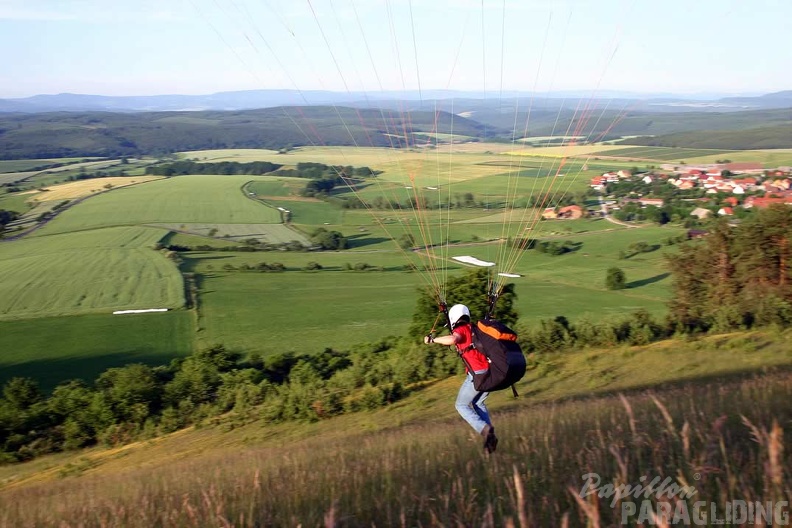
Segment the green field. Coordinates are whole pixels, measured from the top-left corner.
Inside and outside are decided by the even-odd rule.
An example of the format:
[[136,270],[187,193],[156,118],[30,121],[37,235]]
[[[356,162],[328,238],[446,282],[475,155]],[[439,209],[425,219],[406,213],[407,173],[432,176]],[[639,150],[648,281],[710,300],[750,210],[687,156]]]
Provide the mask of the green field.
[[630,158],[671,161],[685,160],[707,156],[731,157],[734,153],[734,151],[713,149],[695,149],[664,147],[627,147],[607,151],[595,152],[594,155],[599,155]]
[[768,168],[772,168],[782,166],[792,166],[792,149],[770,149],[766,150],[739,151],[729,152],[728,156],[705,156],[695,159],[699,163],[715,163],[717,159],[722,159],[727,158],[734,162],[759,162]]
[[175,265],[152,247],[166,232],[157,229],[136,227],[132,228],[115,228],[45,237],[38,237],[0,244],[0,276],[4,277],[0,285],[0,319],[7,319],[102,312],[124,309],[169,308],[181,308],[184,303],[182,279]]
[[19,193],[8,193],[6,194],[0,194],[0,209],[9,210],[17,213],[22,214],[30,210],[32,206],[27,203],[27,198],[30,197]]
[[[401,268],[410,260],[420,266],[428,262],[415,253],[404,254],[394,249],[393,242],[384,238],[377,245],[341,252],[295,253],[189,253],[186,268],[201,275],[200,341],[206,345],[221,342],[240,351],[254,351],[265,354],[280,350],[294,332],[300,336],[299,343],[292,344],[290,350],[319,351],[327,346],[341,348],[387,335],[402,335],[410,325],[417,289],[430,284],[433,275],[427,272],[406,273]],[[664,257],[674,247],[662,246],[663,240],[683,232],[678,228],[650,227],[638,229],[619,228],[603,221],[578,221],[570,226],[572,233],[560,231],[551,237],[580,243],[579,248],[570,254],[552,257],[532,250],[523,252],[515,269],[523,277],[507,280],[515,284],[518,297],[516,306],[524,323],[531,325],[561,315],[573,320],[584,318],[595,320],[626,315],[642,308],[658,316],[666,312],[670,280]],[[434,253],[445,260],[436,260],[439,280],[459,273],[467,267],[448,258],[457,255],[471,255],[486,260],[498,261],[504,248],[498,244],[480,244],[464,247],[438,248]],[[606,270],[612,266],[619,266],[626,272],[628,289],[608,292],[604,285]],[[260,262],[285,264],[288,271],[281,273],[262,273],[251,271],[224,271],[224,266],[254,266]],[[618,253],[636,242],[644,242],[658,249],[620,260]],[[362,262],[385,270],[361,272],[342,271],[347,264],[354,265]],[[315,272],[301,271],[311,261],[320,263],[324,270]],[[368,229],[365,236],[376,236],[376,229]],[[613,226],[615,230],[595,229],[605,225]]]
[[281,220],[278,212],[244,196],[240,190],[243,184],[254,178],[243,176],[183,176],[150,182],[144,185],[120,189],[91,198],[78,206],[70,209],[61,214],[47,226],[37,232],[35,236],[99,228],[118,225],[135,225],[151,223],[277,223]]
[[194,336],[192,316],[187,310],[164,313],[119,315],[99,314],[41,318],[0,322],[0,386],[13,376],[26,376],[37,380],[46,391],[66,379],[80,378],[90,383],[105,369],[136,362],[160,366],[174,358],[191,353]]

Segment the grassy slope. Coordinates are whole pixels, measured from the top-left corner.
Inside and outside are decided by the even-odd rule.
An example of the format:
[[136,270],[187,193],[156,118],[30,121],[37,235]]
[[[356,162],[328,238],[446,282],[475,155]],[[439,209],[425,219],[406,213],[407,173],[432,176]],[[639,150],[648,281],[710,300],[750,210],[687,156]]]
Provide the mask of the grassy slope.
[[[261,470],[263,479],[268,480],[290,465],[305,459],[307,451],[319,456],[347,456],[349,448],[356,450],[373,442],[381,447],[419,438],[432,444],[442,438],[467,459],[474,460],[478,442],[456,415],[452,403],[460,379],[452,378],[427,385],[400,402],[376,411],[355,413],[311,424],[295,423],[271,425],[255,420],[242,425],[231,417],[221,421],[219,427],[206,427],[181,431],[165,437],[116,449],[95,448],[90,450],[45,457],[24,465],[0,467],[0,486],[4,485],[10,492],[0,494],[0,501],[25,499],[32,509],[39,501],[61,501],[54,495],[67,489],[60,484],[31,489],[31,494],[15,495],[13,489],[41,482],[46,483],[69,474],[86,476],[68,479],[68,493],[92,492],[103,504],[125,489],[136,489],[139,482],[160,481],[172,472],[208,483],[215,473],[189,470],[196,464],[216,464],[246,474]],[[522,440],[507,432],[547,414],[549,409],[538,404],[627,390],[667,386],[674,383],[757,373],[773,367],[789,368],[792,364],[792,352],[786,344],[791,334],[766,331],[707,337],[696,341],[673,340],[642,347],[626,347],[610,350],[583,350],[542,358],[518,385],[522,397],[514,401],[505,391],[492,396],[488,402],[497,423],[502,424],[500,453],[511,461]],[[564,422],[585,421],[580,408],[552,406],[548,417],[553,423],[566,415]],[[280,460],[287,451],[294,456],[283,462],[264,463],[256,457],[251,467],[251,454],[262,453],[270,460]],[[353,478],[365,469],[354,464],[337,468]],[[238,461],[233,453],[241,451],[249,454]],[[116,475],[125,475],[123,484],[115,482]],[[104,489],[103,479],[117,488]],[[58,504],[60,509],[69,510],[68,502]]]

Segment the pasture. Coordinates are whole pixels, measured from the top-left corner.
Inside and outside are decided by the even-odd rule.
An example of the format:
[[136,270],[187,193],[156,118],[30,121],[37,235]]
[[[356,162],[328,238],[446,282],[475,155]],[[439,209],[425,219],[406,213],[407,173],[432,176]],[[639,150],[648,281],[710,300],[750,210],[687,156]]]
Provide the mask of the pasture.
[[242,195],[241,188],[244,184],[255,177],[237,176],[182,176],[149,182],[145,185],[127,187],[97,196],[62,213],[48,225],[34,234],[38,236],[99,228],[108,226],[162,223],[280,223],[280,216],[277,210],[265,206]]
[[0,276],[4,277],[0,285],[0,320],[103,312],[108,313],[116,309],[179,308],[184,305],[184,289],[181,276],[175,264],[152,248],[166,232],[151,228],[132,227],[107,229],[45,237],[34,237],[0,244]]
[[[503,262],[505,248],[499,244],[476,244],[462,247],[436,248],[430,261],[422,252],[399,252],[391,240],[382,236],[378,244],[340,252],[292,253],[189,253],[186,268],[201,275],[200,343],[208,345],[219,341],[237,350],[267,354],[281,349],[281,343],[288,342],[294,351],[321,351],[325,346],[342,348],[388,335],[402,335],[409,327],[414,309],[417,289],[428,286],[434,278],[432,272],[403,272],[404,265],[411,261],[421,268],[430,262],[439,269],[436,274],[440,281],[457,273],[465,266],[451,260],[451,256],[470,255],[486,260]],[[625,315],[643,308],[656,315],[663,315],[669,294],[670,279],[663,255],[675,249],[662,245],[663,241],[682,232],[676,228],[649,227],[638,229],[596,229],[607,224],[603,221],[579,221],[569,226],[570,232],[560,231],[551,237],[580,244],[575,251],[562,256],[551,256],[532,250],[522,252],[514,270],[523,277],[507,281],[514,282],[518,296],[516,307],[524,323],[534,325],[540,320],[562,315],[574,321],[583,318],[594,320]],[[605,271],[612,266],[622,267],[627,277],[627,289],[616,291],[605,290]],[[245,266],[255,267],[260,262],[284,264],[288,271],[281,273],[265,273],[237,270]],[[646,242],[652,251],[619,259],[619,250],[627,250],[634,242]],[[383,271],[343,271],[359,263],[366,263]],[[318,262],[324,269],[316,272],[301,272],[311,262]],[[376,235],[377,229],[368,229],[362,240]],[[288,336],[293,334],[301,337],[293,344]],[[227,266],[238,271],[224,271]]]

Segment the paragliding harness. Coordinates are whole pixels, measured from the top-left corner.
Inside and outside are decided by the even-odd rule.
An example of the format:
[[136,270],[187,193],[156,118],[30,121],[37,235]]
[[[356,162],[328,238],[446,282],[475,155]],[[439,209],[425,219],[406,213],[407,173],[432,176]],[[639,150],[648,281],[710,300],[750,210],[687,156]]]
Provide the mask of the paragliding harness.
[[[480,392],[492,392],[511,387],[514,398],[519,397],[514,384],[524,377],[526,369],[526,362],[525,357],[517,341],[517,334],[507,326],[493,318],[488,313],[484,319],[478,321],[475,325],[471,323],[472,344],[463,350],[457,352],[473,377],[474,388]],[[477,374],[465,359],[463,354],[475,348],[487,358],[490,367],[485,372]],[[439,306],[440,312],[433,328],[429,335],[431,336],[440,317],[445,314],[446,325],[451,331],[451,326],[448,314],[447,305],[442,301]],[[491,312],[498,297],[493,295],[489,300],[489,311]]]
[[[492,318],[487,318],[471,324],[472,344],[458,353],[473,376],[473,381],[475,389],[480,392],[491,392],[505,389],[511,387],[514,397],[518,396],[514,384],[524,376],[526,369],[526,362],[525,357],[517,341],[517,334],[504,324]],[[489,367],[484,373],[476,374],[464,358],[463,353],[475,349],[487,357]]]

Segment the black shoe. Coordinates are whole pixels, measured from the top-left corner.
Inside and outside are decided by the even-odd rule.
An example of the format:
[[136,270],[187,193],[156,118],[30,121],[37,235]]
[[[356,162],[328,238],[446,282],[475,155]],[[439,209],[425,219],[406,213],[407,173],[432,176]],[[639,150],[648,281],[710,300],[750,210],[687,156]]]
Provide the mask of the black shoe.
[[495,434],[495,430],[490,425],[486,433],[484,444],[484,448],[487,453],[494,453],[497,447],[498,440]]

